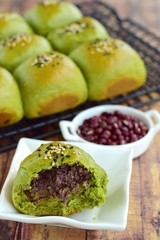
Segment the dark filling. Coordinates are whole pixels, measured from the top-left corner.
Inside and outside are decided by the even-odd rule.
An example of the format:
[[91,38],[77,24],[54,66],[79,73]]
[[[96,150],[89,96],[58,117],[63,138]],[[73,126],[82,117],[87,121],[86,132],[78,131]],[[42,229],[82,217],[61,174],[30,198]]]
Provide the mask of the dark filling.
[[32,202],[38,203],[40,200],[49,198],[51,196],[55,196],[60,198],[66,203],[67,203],[69,194],[74,194],[81,188],[79,187],[88,188],[91,182],[91,174],[87,170],[80,166],[76,165],[69,166],[67,165],[63,165],[59,167],[53,167],[52,169],[48,170],[43,170],[39,172],[38,177],[32,180],[31,183],[31,189],[29,190],[24,190],[25,194],[29,197]]

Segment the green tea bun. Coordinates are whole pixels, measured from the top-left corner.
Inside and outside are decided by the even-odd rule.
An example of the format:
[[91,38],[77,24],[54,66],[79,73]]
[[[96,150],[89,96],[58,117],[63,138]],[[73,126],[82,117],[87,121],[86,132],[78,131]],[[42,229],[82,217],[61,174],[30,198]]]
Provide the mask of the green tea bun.
[[14,182],[12,193],[12,198],[15,208],[22,213],[30,215],[41,216],[52,215],[65,216],[83,211],[85,209],[90,209],[105,203],[106,199],[106,187],[108,180],[107,174],[93,159],[89,154],[80,148],[72,145],[58,142],[51,142],[53,143],[43,144],[31,154],[22,161],[21,163]]
[[15,123],[21,120],[23,116],[23,110],[21,98],[19,90],[17,83],[11,74],[5,69],[1,67],[0,68],[0,127]]
[[29,57],[39,54],[43,52],[50,51],[52,50],[50,43],[44,37],[32,34],[28,34],[24,33],[25,34],[21,34],[13,35],[9,37],[0,44],[0,65],[11,71],[15,70],[13,69],[15,68]]
[[14,74],[19,84],[23,102],[24,108],[25,116],[29,118],[33,118],[51,114],[63,111],[69,109],[73,108],[78,105],[84,102],[87,98],[88,92],[86,83],[82,74],[80,70],[70,58],[60,53],[54,51],[49,53],[44,54],[33,57],[27,60],[23,63],[15,70]]
[[140,57],[138,53],[129,45],[123,41],[116,39],[106,39],[104,40],[97,40],[90,43],[84,44],[72,51],[70,55],[69,55],[77,64],[79,66],[87,81],[88,85],[89,97],[88,95],[89,100],[94,100],[98,101],[113,97],[122,94],[129,92],[138,88],[144,84],[146,80],[146,69],[143,61]]
[[14,34],[23,33],[31,33],[33,32],[31,28],[24,19],[24,18],[17,13],[13,12],[2,12],[4,13],[0,13],[0,40],[4,40],[5,39],[9,36]]
[[46,35],[50,30],[58,28],[77,20],[79,20],[82,16],[82,14],[78,8],[73,4],[68,2],[47,0],[37,4],[30,9],[25,15],[25,17],[28,22],[37,33],[41,35]]
[[83,17],[83,18],[75,22],[58,29],[51,31],[48,36],[49,41],[52,43],[53,47],[61,52],[68,54],[69,53],[74,49],[80,45],[84,43],[92,41],[96,39],[103,39],[109,36],[105,28],[100,22],[93,18],[89,17]]

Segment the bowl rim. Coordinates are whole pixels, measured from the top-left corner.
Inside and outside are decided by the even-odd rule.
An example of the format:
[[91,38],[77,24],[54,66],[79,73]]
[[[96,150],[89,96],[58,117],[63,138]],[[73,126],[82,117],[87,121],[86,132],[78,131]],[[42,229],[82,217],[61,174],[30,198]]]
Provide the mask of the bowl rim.
[[[92,107],[82,111],[79,113],[72,119],[71,124],[71,129],[73,134],[77,137],[78,137],[81,142],[89,143],[92,144],[104,147],[121,148],[126,146],[130,147],[141,144],[141,142],[148,141],[148,139],[150,136],[153,129],[153,123],[147,115],[142,111],[138,109],[132,107],[120,105],[112,105],[108,104],[110,105],[103,105]],[[131,112],[136,113],[132,115],[137,116],[137,117],[143,121],[143,119],[145,119],[144,122],[147,126],[148,128],[148,132],[141,138],[136,141],[129,143],[122,144],[116,145],[110,145],[100,144],[88,141],[83,138],[79,135],[77,134],[76,130],[78,130],[77,124],[75,127],[75,123],[79,123],[79,118],[83,117],[81,118],[84,120],[88,118],[85,118],[86,113],[91,113],[95,110],[97,110],[97,109],[101,110],[96,114],[90,116],[89,118],[97,115],[105,111],[106,108],[106,111],[110,109],[112,113],[112,111],[117,110],[121,112],[122,109],[122,113],[124,113],[123,110],[125,111],[129,110],[130,112],[127,114],[130,114]],[[78,125],[79,127],[83,122]],[[117,109],[118,108],[120,109]],[[139,117],[140,115],[140,118]]]
[[[97,106],[86,109],[78,113],[72,120],[73,123],[79,120],[76,119],[78,119],[82,116],[84,115],[84,117],[86,113],[89,113],[95,110],[101,110],[95,115],[96,114],[90,116],[92,117],[93,116],[99,115],[97,114],[101,113],[106,110],[110,109],[115,110],[117,110],[121,112],[121,110],[123,111],[128,110],[131,112],[136,113],[132,115],[135,116],[141,116],[146,119],[147,119],[147,122],[152,126],[153,124],[150,119],[149,119],[147,115],[144,114],[146,113],[138,109],[131,107],[120,105],[99,105],[101,106]],[[119,108],[122,110],[116,109]]]

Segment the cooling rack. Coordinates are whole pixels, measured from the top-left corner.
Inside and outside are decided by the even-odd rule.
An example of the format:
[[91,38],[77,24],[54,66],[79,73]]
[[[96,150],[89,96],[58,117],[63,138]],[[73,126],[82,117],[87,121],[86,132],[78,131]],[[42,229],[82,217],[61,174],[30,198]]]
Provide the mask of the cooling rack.
[[18,123],[7,127],[0,128],[0,153],[16,147],[17,143],[21,137],[29,137],[37,139],[44,139],[51,136],[53,137],[58,134],[60,134],[59,124],[58,124],[60,120],[71,119],[79,113],[80,111],[93,106],[103,104],[122,104],[138,108],[148,105],[152,103],[160,100],[160,48],[159,41],[160,43],[160,38],[155,35],[140,25],[134,22],[129,19],[121,19],[115,10],[111,7],[102,1],[90,0],[81,3],[77,5],[81,10],[84,15],[92,16],[101,22],[106,28],[112,37],[115,37],[123,40],[127,42],[134,48],[137,50],[143,59],[146,65],[148,74],[148,78],[145,85],[137,90],[132,92],[128,94],[122,95],[105,101],[99,102],[87,102],[80,106],[71,110],[49,116],[31,120],[25,119]]

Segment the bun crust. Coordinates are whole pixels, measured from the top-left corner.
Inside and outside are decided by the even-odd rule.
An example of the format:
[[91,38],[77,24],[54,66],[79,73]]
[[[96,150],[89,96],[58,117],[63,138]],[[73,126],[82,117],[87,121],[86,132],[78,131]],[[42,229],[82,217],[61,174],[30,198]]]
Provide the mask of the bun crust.
[[129,45],[125,42],[117,39],[107,39],[103,40],[97,40],[93,42],[81,45],[81,46],[71,52],[70,56],[77,64],[79,66],[87,81],[89,94],[88,98],[91,100],[95,100],[98,101],[117,96],[134,90],[138,88],[144,84],[146,80],[146,69],[143,61],[135,50]]
[[51,51],[52,49],[48,41],[44,37],[32,34],[28,34],[24,33],[25,34],[21,34],[13,35],[9,37],[5,40],[1,42],[0,47],[0,64],[3,68],[4,67],[10,71],[13,71],[14,69],[15,68],[29,57],[42,53],[42,52]]
[[46,36],[46,35],[50,30],[54,29],[59,28],[65,25],[73,22],[80,19],[82,15],[79,9],[74,5],[72,3],[60,1],[45,1],[38,4],[37,4],[27,12],[26,11],[25,17],[28,22],[32,27],[38,34]]
[[109,36],[104,26],[97,20],[93,18],[89,17],[83,17],[83,18],[75,22],[58,29],[50,32],[48,36],[48,40],[52,43],[54,49],[56,49],[66,54],[70,53],[73,49],[77,48],[80,45],[87,42],[90,42],[97,39],[103,39]]
[[15,80],[11,74],[5,69],[1,67],[0,68],[0,126],[4,126],[15,123],[21,120],[23,116],[23,110],[21,98],[18,86]]
[[12,35],[18,34],[21,33],[26,33],[30,34],[34,32],[32,30],[31,28],[27,23],[23,17],[17,13],[13,12],[3,12],[5,13],[0,13],[0,40],[4,40],[8,37]]
[[83,76],[80,70],[70,58],[60,53],[56,52],[51,52],[45,54],[39,55],[35,57],[28,59],[15,70],[14,74],[19,84],[23,102],[24,110],[26,117],[31,118],[38,117],[55,113],[63,111],[74,107],[84,102],[87,98],[87,86]]

